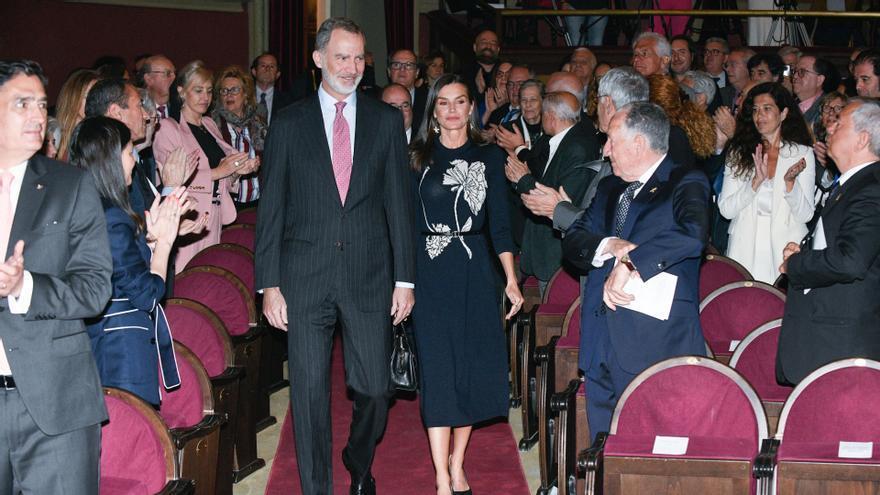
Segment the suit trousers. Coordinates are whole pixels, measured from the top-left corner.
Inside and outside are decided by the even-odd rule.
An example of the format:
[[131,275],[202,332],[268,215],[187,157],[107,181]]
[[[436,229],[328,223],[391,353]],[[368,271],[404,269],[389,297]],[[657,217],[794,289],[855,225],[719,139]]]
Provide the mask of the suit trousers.
[[27,410],[17,390],[0,388],[0,454],[4,458],[0,464],[0,495],[31,495],[55,494],[63,495],[96,494],[99,490],[100,425],[96,424],[57,435],[47,435],[40,430]]
[[585,371],[585,390],[587,399],[587,413],[592,443],[599,432],[609,432],[613,413],[618,401],[626,388],[637,375],[628,372],[622,368],[611,344],[607,329],[598,342],[590,369]]
[[389,310],[385,308],[375,311],[361,311],[353,301],[333,291],[318,307],[303,313],[288,312],[288,363],[291,388],[291,406],[299,474],[304,495],[333,495],[332,474],[330,397],[330,361],[334,330],[338,324],[342,331],[346,384],[352,393],[354,403],[349,438],[344,454],[347,462],[357,479],[368,476],[376,444],[386,425],[389,402],[392,392],[390,374],[391,335]]

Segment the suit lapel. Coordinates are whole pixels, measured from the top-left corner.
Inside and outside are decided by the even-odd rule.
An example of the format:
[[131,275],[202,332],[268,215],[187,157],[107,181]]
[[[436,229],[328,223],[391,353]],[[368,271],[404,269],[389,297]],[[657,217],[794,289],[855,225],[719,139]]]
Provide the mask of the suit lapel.
[[359,93],[357,97],[354,151],[352,164],[351,179],[346,201],[346,205],[352,205],[355,199],[360,197],[362,190],[368,182],[366,175],[369,174],[369,164],[366,159],[372,150],[377,130],[375,118],[375,113],[369,111],[367,97]]
[[671,165],[671,161],[667,156],[640,190],[631,203],[622,231],[622,238],[628,239],[638,218],[656,196],[658,192],[662,190],[662,186],[667,182]]
[[306,133],[306,143],[315,143],[315,150],[319,163],[317,164],[318,174],[324,183],[324,188],[329,188],[338,205],[342,207],[341,200],[339,196],[334,173],[330,148],[325,132],[323,116],[320,105],[318,94],[312,95],[308,110],[308,118],[315,124],[305,126],[304,132]]
[[16,207],[7,250],[4,260],[11,256],[16,242],[24,238],[33,228],[33,223],[40,208],[47,192],[47,188],[41,179],[45,171],[44,165],[39,157],[33,157],[29,162],[24,175]]
[[874,174],[880,162],[876,162],[861,170],[847,180],[845,184],[837,188],[833,195],[828,197],[821,213],[823,218],[828,216],[835,208],[839,204],[848,202],[840,200],[848,191],[854,191],[861,187],[863,183],[868,181],[870,177]]

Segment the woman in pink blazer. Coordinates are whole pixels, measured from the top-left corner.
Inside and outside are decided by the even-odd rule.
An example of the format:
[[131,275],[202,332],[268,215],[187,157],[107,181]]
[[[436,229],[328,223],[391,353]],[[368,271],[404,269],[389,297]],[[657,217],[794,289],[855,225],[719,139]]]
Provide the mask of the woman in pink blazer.
[[212,73],[206,69],[201,61],[193,61],[180,71],[176,83],[182,103],[180,121],[171,118],[163,119],[154,139],[153,149],[159,170],[173,151],[181,147],[188,156],[195,153],[198,158],[196,171],[186,184],[190,196],[198,201],[196,209],[199,215],[207,215],[207,226],[204,232],[179,238],[177,243],[176,272],[182,271],[190,259],[203,248],[219,243],[222,226],[233,222],[237,216],[230,192],[237,192],[239,177],[256,171],[259,167],[259,158],[250,159],[247,153],[239,153],[224,141],[218,128],[212,119],[205,115],[210,108],[212,96]]

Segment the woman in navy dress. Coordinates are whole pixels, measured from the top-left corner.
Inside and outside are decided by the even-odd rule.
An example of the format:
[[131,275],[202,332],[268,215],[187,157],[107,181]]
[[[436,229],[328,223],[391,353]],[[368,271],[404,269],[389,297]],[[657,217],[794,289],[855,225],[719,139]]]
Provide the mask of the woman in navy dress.
[[508,415],[508,371],[504,333],[495,283],[495,255],[500,259],[506,279],[505,293],[513,306],[507,319],[519,310],[523,299],[516,282],[513,257],[514,246],[510,234],[503,152],[495,146],[482,146],[473,122],[474,101],[465,82],[457,75],[444,75],[434,85],[436,97],[429,107],[426,136],[413,145],[412,161],[417,187],[417,277],[415,285],[416,304],[413,313],[414,331],[421,374],[421,405],[423,420],[427,429],[436,475],[437,495],[470,494],[463,468],[464,457],[473,424]]
[[129,129],[122,122],[106,117],[93,117],[82,121],[75,130],[70,150],[71,163],[90,172],[102,199],[113,261],[112,296],[101,317],[86,322],[102,385],[125,389],[157,407],[160,403],[159,372],[161,368],[164,388],[170,389],[180,384],[173,349],[171,334],[159,302],[164,294],[168,258],[179,228],[180,216],[190,208],[184,187],[179,188],[159,204],[159,197],[147,213],[145,223],[131,208],[128,197],[132,171],[135,165]]

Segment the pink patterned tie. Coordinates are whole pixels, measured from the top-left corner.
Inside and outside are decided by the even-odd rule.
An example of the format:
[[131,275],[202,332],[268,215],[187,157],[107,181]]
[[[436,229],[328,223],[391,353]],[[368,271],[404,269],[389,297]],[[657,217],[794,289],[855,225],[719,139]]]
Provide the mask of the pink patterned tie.
[[343,101],[335,103],[336,113],[333,125],[332,164],[339,193],[342,204],[344,205],[349,188],[351,176],[352,162],[349,126],[343,114],[343,109],[346,103]]
[[14,176],[9,172],[3,172],[0,176],[0,255],[2,255],[2,259],[0,263],[4,262],[7,258],[6,254],[10,235],[13,218],[12,211],[11,194],[10,190]]

